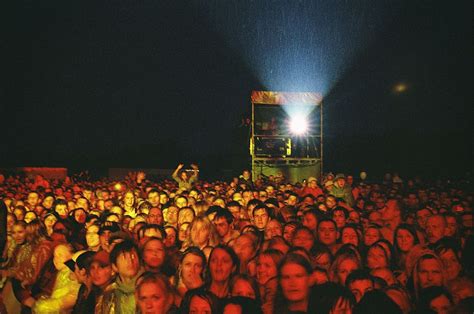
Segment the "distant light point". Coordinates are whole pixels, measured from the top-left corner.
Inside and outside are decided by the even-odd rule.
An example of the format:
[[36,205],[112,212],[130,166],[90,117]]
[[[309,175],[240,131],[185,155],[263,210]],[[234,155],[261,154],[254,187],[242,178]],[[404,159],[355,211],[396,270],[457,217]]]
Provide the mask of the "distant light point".
[[396,83],[398,84],[394,85],[393,90],[394,93],[399,94],[406,92],[406,91],[408,88],[407,84],[405,83]]

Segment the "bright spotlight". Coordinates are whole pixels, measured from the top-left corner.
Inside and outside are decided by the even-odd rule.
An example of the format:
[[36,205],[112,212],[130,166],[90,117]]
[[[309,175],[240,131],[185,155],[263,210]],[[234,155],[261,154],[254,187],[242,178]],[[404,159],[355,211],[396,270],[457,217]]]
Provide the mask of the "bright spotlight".
[[296,135],[301,135],[307,132],[309,127],[308,124],[307,118],[301,115],[299,115],[291,117],[289,126],[291,133],[295,134]]

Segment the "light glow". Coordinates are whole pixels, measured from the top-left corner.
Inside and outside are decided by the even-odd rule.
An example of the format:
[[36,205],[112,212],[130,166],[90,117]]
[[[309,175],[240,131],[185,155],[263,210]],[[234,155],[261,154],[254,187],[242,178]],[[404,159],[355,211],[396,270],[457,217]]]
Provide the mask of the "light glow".
[[290,123],[289,127],[291,132],[292,133],[296,135],[301,135],[306,134],[309,128],[308,122],[306,117],[300,114],[298,115],[292,116],[290,119]]

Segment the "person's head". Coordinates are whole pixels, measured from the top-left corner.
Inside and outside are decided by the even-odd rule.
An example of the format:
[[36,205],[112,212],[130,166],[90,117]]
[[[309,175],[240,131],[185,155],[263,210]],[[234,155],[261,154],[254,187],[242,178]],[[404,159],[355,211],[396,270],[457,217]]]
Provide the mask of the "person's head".
[[213,248],[209,257],[208,269],[208,273],[210,276],[211,281],[223,283],[223,282],[228,283],[232,275],[234,275],[239,272],[239,266],[240,268],[239,260],[237,256],[233,250],[227,246],[219,245]]
[[292,245],[295,246],[303,247],[304,248],[308,251],[310,251],[313,246],[315,242],[315,238],[313,232],[312,234],[311,230],[306,227],[302,226],[299,226],[295,231],[293,238]]
[[114,246],[110,254],[110,262],[111,260],[113,270],[123,279],[128,279],[132,278],[137,275],[140,268],[140,261],[139,252],[138,248],[135,243],[129,240],[124,241],[119,243]]
[[383,268],[379,268],[373,269],[370,274],[376,278],[384,279],[383,280],[388,284],[386,285],[391,286],[397,284],[397,280],[395,277],[395,276],[391,270],[387,267]]
[[160,200],[159,191],[155,189],[151,189],[147,194],[147,200],[152,206],[157,207],[160,205]]
[[231,296],[241,296],[251,298],[256,300],[260,300],[260,296],[258,284],[254,277],[252,277],[246,274],[237,274],[231,278],[230,285],[230,292]]
[[71,259],[72,258],[73,250],[71,246],[67,244],[59,244],[54,248],[53,257],[53,262],[55,267],[59,272],[67,267],[65,263],[67,261]]
[[295,221],[291,221],[284,224],[283,229],[283,238],[289,243],[291,243],[293,239],[294,235],[294,233],[299,224],[296,222]]
[[454,304],[453,299],[451,295],[445,287],[437,286],[430,286],[420,291],[418,300],[417,309],[421,312],[431,310],[439,314],[445,314],[449,313],[451,309]]
[[458,233],[458,225],[460,225],[460,223],[458,223],[458,220],[456,215],[452,213],[445,213],[444,216],[446,220],[446,225],[445,236],[450,237],[457,237]]
[[278,265],[284,256],[282,252],[274,249],[267,249],[258,255],[257,259],[256,276],[257,281],[260,285],[264,285],[271,279],[277,277],[277,269]]
[[391,285],[393,286],[389,286],[384,289],[385,294],[394,302],[395,302],[402,311],[404,313],[409,313],[412,309],[412,303],[409,295],[405,288],[400,285]]
[[444,286],[445,278],[443,267],[443,265],[439,258],[433,253],[425,253],[418,259],[413,270],[413,281],[415,289],[417,293],[422,289],[432,286]]
[[390,199],[386,202],[386,206],[383,207],[380,211],[382,215],[382,217],[381,217],[383,221],[391,221],[396,219],[400,219],[402,215],[401,209],[402,207],[398,199]]
[[176,247],[179,245],[178,236],[178,232],[176,228],[172,226],[167,226],[163,229],[165,229],[166,236],[164,240],[164,243],[165,247],[169,248],[172,247]]
[[178,207],[172,205],[168,207],[163,209],[163,217],[166,224],[173,225],[177,225],[178,215]]
[[259,205],[257,205],[253,210],[252,214],[255,225],[259,230],[263,231],[265,228],[270,219],[270,216],[268,208],[263,204]]
[[229,235],[232,230],[232,226],[234,219],[234,217],[231,212],[227,209],[222,208],[217,210],[216,214],[214,217],[213,221],[216,228],[217,233],[219,237],[223,238],[228,235]]
[[361,300],[365,293],[374,289],[374,279],[368,271],[364,270],[354,270],[347,278],[345,284],[353,294],[357,303]]
[[190,229],[189,235],[187,241],[193,245],[197,246],[201,248],[208,245],[215,245],[218,241],[218,236],[213,223],[205,216],[197,216],[191,224]]
[[63,218],[63,219],[68,217],[68,215],[69,211],[67,202],[63,199],[56,199],[54,202],[53,206],[53,210],[56,212],[59,217]]
[[419,240],[416,232],[414,228],[407,224],[400,224],[396,229],[394,233],[394,247],[397,252],[408,253],[413,247],[415,245],[419,243]]
[[354,224],[349,224],[344,226],[341,230],[341,242],[342,244],[346,244],[348,243],[353,245],[357,247],[359,247],[361,234],[360,230],[358,226]]
[[171,307],[174,298],[172,292],[172,288],[167,277],[160,274],[152,272],[145,272],[136,280],[135,297],[136,302],[141,313],[166,314]]
[[274,237],[283,235],[283,229],[282,225],[278,220],[274,219],[268,222],[265,228],[265,239],[271,239]]
[[26,239],[28,243],[37,243],[41,240],[47,237],[47,232],[45,227],[43,223],[38,219],[36,219],[27,224],[26,231]]
[[348,275],[354,271],[362,268],[361,265],[360,258],[352,251],[349,250],[342,253],[336,255],[332,264],[329,272],[331,281],[338,283],[344,286]]
[[191,284],[196,277],[203,279],[203,272],[206,266],[206,257],[200,249],[196,247],[190,247],[184,252],[180,262],[179,271],[180,278],[182,279],[184,284],[187,285]]
[[427,218],[426,223],[425,229],[428,241],[432,244],[437,242],[439,240],[445,236],[446,229],[446,225],[447,226],[445,217],[441,215],[434,215]]
[[113,278],[114,274],[110,260],[109,255],[106,251],[98,251],[94,256],[91,263],[90,270],[90,274],[92,283],[96,286],[103,289]]
[[36,213],[33,211],[29,211],[25,213],[24,217],[24,221],[27,223],[31,222],[33,220],[38,218]]
[[454,303],[457,304],[462,300],[468,298],[473,298],[474,296],[474,282],[470,279],[467,277],[461,277],[456,280],[452,281],[449,285],[449,289],[453,297]]
[[368,247],[382,238],[382,235],[380,230],[380,226],[374,224],[370,224],[365,230],[364,237],[364,245]]
[[26,222],[22,221],[16,221],[13,225],[11,234],[16,244],[17,245],[21,245],[25,243],[27,236],[26,228],[27,226]]
[[190,223],[194,220],[195,216],[195,214],[194,210],[190,207],[182,207],[184,208],[180,208],[178,212],[178,226],[184,223]]
[[335,221],[331,219],[322,219],[319,223],[317,228],[318,232],[318,238],[320,242],[328,246],[335,245],[338,237],[338,231],[337,226]]
[[226,299],[225,304],[223,308],[223,314],[236,314],[253,313],[257,314],[262,313],[262,309],[260,308],[260,304],[254,299],[242,296],[237,296]]
[[316,232],[318,223],[318,218],[319,214],[318,214],[317,210],[312,209],[303,213],[303,218],[302,222],[303,226],[307,227],[308,228],[314,233]]
[[147,218],[147,223],[149,224],[153,224],[162,225],[163,223],[163,214],[160,208],[158,207],[153,207],[149,209],[149,210]]
[[346,208],[338,206],[339,207],[335,207],[332,212],[332,218],[336,223],[336,225],[339,230],[343,228],[345,226],[347,218],[348,218],[348,212]]
[[416,211],[416,220],[419,227],[424,230],[426,226],[426,224],[427,218],[433,215],[433,213],[430,209],[426,208],[420,208],[420,209]]
[[29,207],[33,209],[35,206],[39,204],[40,198],[38,193],[33,191],[33,192],[28,193],[28,195],[26,201]]
[[461,253],[460,255],[461,250],[460,246],[455,239],[446,237],[439,241],[435,248],[435,252],[439,257],[443,263],[446,273],[446,280],[450,281],[457,278],[462,271],[462,267],[460,259]]
[[309,298],[310,285],[311,283],[310,279],[312,272],[311,266],[308,260],[299,254],[287,254],[280,263],[278,269],[278,278],[282,295],[285,300],[289,305],[302,302],[307,302]]
[[367,267],[371,270],[379,268],[385,268],[390,266],[390,254],[391,253],[387,252],[387,248],[379,241],[369,247],[367,254]]
[[312,293],[312,301],[315,312],[320,313],[350,313],[354,303],[354,297],[350,291],[345,287],[341,285],[337,284],[333,282],[327,282],[322,284],[314,286]]
[[143,245],[142,254],[143,261],[146,268],[150,270],[159,270],[163,264],[165,260],[166,250],[164,245],[162,239],[156,237],[146,238],[146,239]]
[[185,295],[181,304],[180,310],[182,313],[205,314],[211,314],[218,313],[218,301],[215,295],[208,291],[203,288],[195,288],[197,289],[188,290]]
[[186,197],[187,196],[182,195],[178,195],[180,196],[175,197],[174,202],[177,208],[181,208],[189,206],[188,205],[188,201]]
[[96,223],[89,225],[86,229],[86,242],[88,246],[88,248],[93,249],[97,248],[100,244],[99,233],[100,227],[98,223]]
[[235,252],[239,258],[241,265],[248,262],[252,258],[254,257],[257,251],[258,245],[257,240],[253,235],[249,234],[242,234],[235,240],[232,247]]

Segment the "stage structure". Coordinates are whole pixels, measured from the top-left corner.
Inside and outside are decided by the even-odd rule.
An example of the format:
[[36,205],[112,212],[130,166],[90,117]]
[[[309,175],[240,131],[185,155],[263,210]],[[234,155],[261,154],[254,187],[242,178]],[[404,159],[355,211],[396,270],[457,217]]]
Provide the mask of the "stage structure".
[[254,179],[260,176],[276,176],[283,175],[289,181],[294,183],[312,176],[320,179],[323,165],[323,125],[322,96],[317,93],[277,92],[269,91],[253,91],[251,95],[252,113],[252,120],[250,146],[252,173]]

